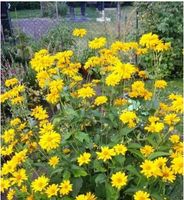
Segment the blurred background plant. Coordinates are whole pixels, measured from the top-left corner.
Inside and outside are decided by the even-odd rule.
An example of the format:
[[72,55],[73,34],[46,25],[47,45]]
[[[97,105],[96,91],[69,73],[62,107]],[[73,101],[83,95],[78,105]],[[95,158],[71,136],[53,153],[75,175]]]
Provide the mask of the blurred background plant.
[[14,32],[13,36],[9,37],[9,40],[4,42],[3,41],[2,50],[2,62],[6,61],[4,60],[8,60],[12,63],[21,63],[25,67],[27,62],[31,59],[34,52],[31,46],[31,42],[32,40],[27,35],[22,32],[18,30],[14,30]]
[[[163,63],[161,64],[160,73],[161,77],[170,78],[176,78],[174,77],[182,78],[183,62],[182,48],[183,42],[183,26],[182,28],[183,22],[183,2],[171,2],[167,3],[159,2],[136,2],[135,4],[137,8],[138,14],[139,27],[138,32],[139,36],[147,32],[152,32],[159,35],[163,40],[167,42],[171,42],[172,50],[166,54],[163,58]],[[146,56],[142,56],[142,60],[139,61],[142,66],[144,60],[145,64],[144,67],[152,67],[148,65],[151,57]]]
[[[41,3],[40,6],[41,4],[42,17],[56,17],[56,2],[41,2]],[[57,11],[59,16],[63,17],[67,15],[68,8],[65,2],[57,2]]]
[[57,26],[53,28],[38,41],[36,41],[32,44],[34,51],[39,51],[39,50],[44,48],[49,50],[49,52],[53,52],[62,51],[69,49],[75,44],[75,40],[72,36],[72,27],[67,25],[66,22],[62,22],[64,23],[61,23]]

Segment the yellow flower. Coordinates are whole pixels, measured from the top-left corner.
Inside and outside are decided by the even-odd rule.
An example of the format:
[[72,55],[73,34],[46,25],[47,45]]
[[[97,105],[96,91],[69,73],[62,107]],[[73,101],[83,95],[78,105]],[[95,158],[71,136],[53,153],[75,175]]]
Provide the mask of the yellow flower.
[[13,79],[9,79],[5,81],[5,86],[8,87],[13,86],[18,83],[18,82],[17,78],[11,78]]
[[26,193],[27,191],[27,186],[22,186],[20,189],[21,192]]
[[107,76],[105,81],[106,83],[106,85],[111,86],[115,86],[119,84],[121,80],[121,76],[118,74],[113,73]]
[[131,111],[125,111],[119,116],[121,117],[119,117],[121,121],[125,124],[128,124],[129,128],[134,128],[136,125],[137,120],[137,116],[136,116],[135,112]]
[[146,71],[141,70],[141,71],[138,72],[139,77],[144,79],[148,78],[148,76],[146,72]]
[[150,194],[146,192],[139,190],[141,191],[137,191],[134,195],[134,200],[150,200],[152,199],[148,197],[150,197]]
[[106,44],[106,38],[102,37],[98,37],[100,38],[95,38],[95,39],[91,41],[90,40],[88,44],[89,48],[94,49],[98,49],[102,47]]
[[63,88],[64,84],[62,79],[57,79],[59,80],[54,80],[49,83],[49,88],[52,94],[53,90],[54,91],[60,92]]
[[66,154],[70,153],[71,150],[67,148],[64,148],[63,151],[64,154]]
[[19,164],[23,163],[23,161],[24,163],[27,157],[26,152],[27,154],[27,149],[25,149],[21,151],[17,153],[16,152],[12,159],[13,162],[18,165]]
[[128,176],[126,176],[124,172],[118,172],[116,173],[111,176],[111,180],[113,180],[111,182],[113,187],[119,188],[117,189],[119,190],[124,186],[126,185],[128,180]]
[[87,193],[86,194],[86,200],[96,200],[97,199],[93,193],[89,192]]
[[173,94],[169,95],[169,99],[172,100],[172,104],[170,108],[173,112],[175,112],[182,113],[184,108],[183,105],[183,100],[182,95],[176,95],[172,93]]
[[176,114],[172,113],[171,114],[167,114],[164,119],[164,122],[169,125],[174,125],[180,121],[180,120],[179,116],[178,118]]
[[78,90],[78,97],[81,97],[85,99],[85,98],[89,98],[95,95],[95,92],[93,88],[89,87],[85,87]]
[[165,43],[164,44],[161,40],[158,45],[154,48],[154,50],[159,52],[164,51],[166,51],[171,48],[171,43],[169,42]]
[[126,151],[127,151],[127,147],[125,145],[121,144],[118,144],[113,147],[116,154],[117,155],[121,154],[124,155],[125,155]]
[[140,39],[139,43],[141,46],[145,46],[147,48],[154,49],[156,46],[157,45],[161,42],[160,41],[158,37],[158,35],[150,33],[149,33],[142,35],[142,37]]
[[17,163],[15,163],[11,160],[9,161],[7,161],[7,162],[3,164],[1,171],[2,175],[5,175],[9,173],[13,173],[15,170]]
[[83,38],[81,37],[84,37],[84,34],[85,36],[87,32],[86,29],[79,29],[75,28],[73,31],[73,36],[79,37]]
[[33,191],[37,192],[38,190],[40,192],[44,190],[48,184],[49,180],[48,178],[44,176],[41,176],[39,177],[32,182],[31,186],[33,190]]
[[153,147],[149,145],[146,145],[140,149],[141,153],[146,157],[148,157],[153,151],[154,153],[154,148]]
[[51,122],[47,122],[41,125],[43,126],[40,128],[39,134],[42,135],[46,133],[51,133],[52,132],[54,128],[53,124],[49,123]]
[[26,126],[26,121],[25,123],[21,123],[17,129],[18,131],[22,131]]
[[91,158],[91,154],[89,153],[84,152],[84,153],[80,155],[77,159],[77,160],[79,164],[79,166],[84,165],[82,164],[87,164],[91,161],[90,156]]
[[46,133],[40,136],[40,138],[39,145],[44,149],[48,151],[52,150],[53,149],[57,149],[55,148],[59,147],[61,140],[61,136],[60,134],[55,132],[56,131],[53,131],[49,133]]
[[145,85],[143,81],[135,81],[131,86],[132,89],[130,93],[129,91],[129,96],[133,98],[135,98],[140,97],[145,99],[146,100],[150,100],[152,96],[152,93],[150,92],[144,87]]
[[1,136],[5,143],[8,143],[14,140],[15,134],[15,130],[13,129],[8,129],[10,130],[6,130],[2,136]]
[[1,147],[0,152],[1,150],[1,155],[6,156],[7,156],[13,153],[13,145],[10,145],[6,147]]
[[179,143],[174,144],[173,149],[177,152],[181,154],[183,153],[184,143],[183,142],[179,142]]
[[163,166],[161,169],[161,175],[159,176],[161,176],[163,181],[165,182],[170,181],[168,182],[173,182],[175,179],[176,178],[173,171],[169,168],[167,166]]
[[7,198],[7,200],[13,200],[15,195],[15,190],[11,189],[8,191]]
[[31,61],[30,62],[32,69],[33,69],[37,72],[43,71],[45,70],[49,70],[47,69],[51,68],[55,61],[55,56],[50,55],[47,53],[43,54],[35,53],[35,54]]
[[45,194],[46,193],[49,199],[50,198],[53,196],[57,196],[57,192],[59,191],[59,188],[57,184],[51,184],[53,185],[49,185],[46,189],[46,190]]
[[72,190],[72,185],[69,180],[64,180],[60,185],[61,190],[60,188],[60,194],[63,195],[68,195]]
[[24,101],[24,97],[20,96],[16,96],[18,97],[11,99],[11,102],[13,105],[20,104]]
[[39,120],[43,120],[48,118],[48,114],[47,114],[46,110],[43,109],[42,106],[35,106],[37,107],[33,109],[31,115],[35,117],[35,118]]
[[6,101],[10,98],[10,93],[8,92],[4,92],[6,93],[0,94],[0,103],[4,103]]
[[54,169],[55,167],[59,162],[59,158],[56,156],[54,156],[50,158],[49,161],[49,165],[53,167]]
[[20,169],[17,171],[12,173],[12,176],[14,177],[11,178],[12,184],[17,184],[18,186],[22,186],[20,185],[26,180],[27,180],[26,170],[24,169]]
[[179,174],[183,175],[184,174],[183,165],[183,158],[184,157],[180,156],[175,158],[171,161],[172,165],[171,167],[175,174]]
[[38,81],[39,86],[42,88],[44,88],[47,84],[49,81],[50,77],[47,71],[41,71],[37,73],[36,77]]
[[147,132],[157,133],[161,132],[164,128],[164,124],[160,122],[156,122],[160,119],[158,117],[152,116],[151,117],[150,116],[148,120],[151,122],[147,127],[146,125],[145,130],[149,131]]
[[107,97],[105,96],[100,96],[96,98],[94,104],[98,106],[103,104],[107,102]]
[[30,195],[25,199],[28,200],[35,200],[33,196],[34,195]]
[[104,146],[106,147],[101,147],[101,152],[96,152],[98,157],[98,159],[100,159],[104,161],[104,162],[110,159],[112,159],[112,156],[116,156],[115,155],[114,149],[109,149],[109,147],[108,147]]
[[50,104],[55,104],[59,102],[60,98],[60,95],[58,91],[52,91],[51,93],[47,94],[46,98],[47,102],[52,103]]
[[174,134],[176,135],[171,135],[169,139],[172,143],[177,143],[181,140],[180,139],[179,135]]
[[156,169],[156,166],[155,166],[153,161],[147,160],[146,160],[139,166],[142,168],[141,173],[142,173],[148,178],[152,176],[157,175],[155,172],[156,171],[158,167]]
[[164,89],[167,85],[167,82],[163,80],[159,80],[155,81],[155,87],[160,89]]
[[120,106],[125,105],[128,101],[126,99],[120,98],[118,98],[114,100],[114,105],[116,106]]
[[164,157],[161,157],[157,158],[155,161],[154,159],[154,164],[158,167],[160,168],[166,166],[167,160],[168,159]]
[[87,200],[87,197],[83,194],[78,195],[75,199],[76,200]]
[[137,56],[138,55],[142,55],[147,53],[148,51],[148,49],[146,48],[138,48],[136,51]]
[[10,121],[10,125],[13,126],[15,126],[21,123],[21,120],[18,118],[14,118],[16,119],[13,119]]
[[6,192],[4,191],[7,190],[10,186],[10,180],[8,179],[0,178],[0,192],[2,193]]

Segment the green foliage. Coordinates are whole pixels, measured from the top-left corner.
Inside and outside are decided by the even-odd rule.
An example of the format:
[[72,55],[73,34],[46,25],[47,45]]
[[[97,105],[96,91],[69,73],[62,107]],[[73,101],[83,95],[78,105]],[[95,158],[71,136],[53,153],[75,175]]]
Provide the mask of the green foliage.
[[[167,42],[171,42],[172,50],[164,55],[163,59],[163,63],[161,65],[160,76],[169,78],[178,77],[182,77],[182,71],[183,67],[182,58],[182,49],[183,41],[182,43],[183,33],[183,26],[182,28],[183,22],[183,2],[141,2],[135,4],[137,5],[139,16],[139,35],[148,32],[152,32],[157,34]],[[146,66],[150,62],[150,57],[144,55],[143,59],[145,63],[144,65],[141,59],[140,61],[141,65]]]
[[[22,125],[25,121],[25,127],[20,129],[21,124],[12,125],[12,121],[6,125],[15,130],[16,136],[12,135],[11,143],[15,139],[17,140],[16,147],[22,149],[26,149],[27,158],[23,158],[22,163],[17,163],[15,167],[24,167],[29,177],[32,177],[33,169],[36,173],[38,177],[43,174],[49,178],[49,185],[53,184],[59,184],[64,180],[70,180],[72,187],[72,191],[67,195],[72,197],[63,198],[56,192],[55,197],[51,198],[43,192],[33,194],[36,199],[49,199],[56,200],[61,198],[66,200],[79,199],[75,196],[90,192],[95,193],[98,199],[115,200],[121,199],[132,200],[135,193],[139,190],[144,191],[149,193],[150,197],[156,200],[164,199],[174,187],[175,183],[170,180],[167,174],[165,175],[163,167],[168,166],[174,171],[171,156],[175,149],[181,149],[179,142],[173,145],[169,138],[170,134],[178,133],[177,122],[170,125],[164,118],[170,113],[176,114],[177,118],[181,118],[181,112],[177,111],[172,102],[168,101],[169,112],[166,111],[159,107],[159,93],[165,90],[156,88],[154,81],[149,91],[153,91],[153,96],[148,100],[143,100],[141,96],[131,97],[129,92],[133,90],[131,86],[132,82],[143,80],[135,74],[131,79],[123,77],[121,82],[117,84],[109,86],[106,81],[111,73],[104,68],[107,64],[100,64],[101,70],[97,70],[97,74],[101,72],[100,80],[95,84],[93,80],[80,79],[80,82],[74,82],[74,77],[79,76],[78,70],[70,78],[70,71],[66,75],[63,70],[67,68],[78,59],[73,59],[69,60],[62,54],[61,60],[63,66],[59,66],[53,51],[62,51],[62,46],[58,46],[54,43],[55,47],[50,49],[50,54],[44,49],[37,53],[32,61],[32,70],[35,66],[35,74],[30,70],[30,77],[35,81],[34,86],[42,80],[38,78],[42,71],[46,71],[49,73],[49,78],[42,89],[38,88],[36,92],[40,93],[45,102],[40,102],[39,106],[32,110],[27,103],[33,97],[29,93],[29,84],[25,89],[29,97],[24,96],[24,101],[17,105],[10,102],[15,98],[13,93],[17,86],[9,87],[6,81],[7,92],[4,95],[10,95],[9,98],[4,97],[11,107],[12,113],[20,117]],[[118,62],[113,64],[117,73],[124,75],[128,70],[120,60],[120,54],[117,55]],[[56,104],[50,104],[46,106],[47,96],[51,89],[55,88],[53,96],[54,98],[58,92],[59,98]],[[155,159],[159,157],[163,157],[167,158],[167,164],[158,167]],[[35,179],[34,177],[29,180],[25,180],[29,194],[33,193],[31,184]],[[96,99],[102,95],[106,95],[107,100],[99,105],[96,104]],[[10,144],[6,141],[9,136],[3,132],[3,148]],[[13,186],[17,188],[16,194],[17,198],[25,198],[15,183]],[[143,152],[142,149],[146,145],[151,145],[152,152]],[[50,157],[57,156],[58,160],[55,164],[50,164]],[[177,106],[181,110],[180,106],[182,97],[179,95],[171,95],[180,101]],[[59,84],[64,85],[61,90],[56,88],[60,85],[51,85],[59,80]],[[147,160],[151,161],[151,166],[147,168],[143,166]],[[164,128],[159,133],[157,126],[160,123]],[[160,67],[160,58],[154,65],[156,68]],[[109,62],[113,58],[108,54],[105,59]],[[49,107],[57,109],[51,114],[49,111]],[[32,85],[32,79],[24,80]],[[90,96],[90,88],[96,94]],[[150,178],[144,171],[152,173]],[[143,93],[148,90],[137,88]],[[176,172],[177,178],[180,178],[180,172]],[[153,78],[156,82],[158,71]],[[55,69],[55,73],[52,74],[50,69]],[[5,174],[5,178],[9,179],[9,174]],[[48,77],[43,74],[44,81]],[[47,66],[50,58],[52,63]],[[118,146],[125,149],[118,150]],[[166,103],[166,94],[163,102]],[[155,119],[158,123],[153,122],[149,123]],[[80,95],[82,90],[86,92]],[[116,100],[122,100],[120,104]],[[113,80],[118,77],[114,75]],[[45,63],[45,70],[42,67]],[[133,67],[136,73],[137,68]],[[75,69],[75,64],[71,70]],[[40,66],[39,71],[36,66]],[[181,150],[177,150],[180,155]],[[53,35],[53,41],[56,39]],[[28,156],[31,161],[27,160]],[[132,66],[127,63],[130,68]],[[107,145],[106,152],[104,150]],[[48,186],[46,190],[48,193]]]
[[55,2],[42,2],[42,17],[53,17],[54,16],[56,12],[55,7]]
[[64,16],[68,15],[67,14],[68,7],[67,6],[65,2],[58,2],[58,14],[63,17]]
[[20,10],[31,9],[29,10],[35,9],[39,9],[40,7],[40,2],[13,2],[9,3],[11,4],[10,10],[12,11],[16,10]]
[[4,44],[2,47],[2,56],[3,56],[5,60],[9,60],[13,63],[14,62],[16,62],[24,64],[30,60],[33,54],[33,51],[31,46],[31,42],[30,38],[25,35],[24,33],[17,30],[18,31],[15,31],[13,36],[11,37],[9,37],[9,41],[4,43]]
[[38,51],[40,49],[48,49],[50,53],[51,52],[63,51],[68,49],[72,47],[75,43],[75,41],[73,37],[72,36],[72,27],[67,26],[66,22],[61,22],[60,24],[56,26],[52,29],[44,36],[43,37],[40,41],[33,44],[33,47],[35,51]]

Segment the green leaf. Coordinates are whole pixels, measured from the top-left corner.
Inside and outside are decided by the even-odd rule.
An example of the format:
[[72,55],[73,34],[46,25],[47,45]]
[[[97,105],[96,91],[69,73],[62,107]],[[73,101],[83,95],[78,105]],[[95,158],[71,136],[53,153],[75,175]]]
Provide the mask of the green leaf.
[[66,180],[70,178],[71,174],[68,170],[65,170],[63,174],[63,179],[65,179]]
[[89,135],[83,132],[78,132],[75,134],[75,138],[81,142],[87,141],[85,142],[90,143],[90,140]]
[[141,177],[141,176],[135,167],[131,165],[129,165],[124,168],[126,169],[133,175],[137,175],[135,176]]
[[117,157],[116,155],[112,161],[115,165],[116,167],[117,164],[122,166],[124,164],[125,160],[125,156],[121,155],[118,155]]
[[117,121],[115,120],[116,116],[114,114],[110,113],[109,112],[108,119],[110,119],[110,120],[114,127],[117,127],[118,125]]
[[128,145],[128,149],[131,148],[136,149],[140,149],[142,146],[140,144],[136,143],[131,143],[129,144]]
[[158,193],[152,193],[151,196],[157,200],[160,200],[165,198],[161,197]]
[[73,187],[71,188],[73,188],[72,192],[72,196],[74,197],[77,196],[81,188],[82,188],[83,182],[82,178],[73,178],[72,181]]
[[68,197],[62,197],[62,200],[72,200],[72,198]]
[[95,172],[106,172],[106,170],[102,165],[100,162],[101,161],[95,160],[94,159],[93,166],[95,170]]
[[70,138],[72,134],[72,132],[66,132],[62,135],[63,141],[64,141]]
[[119,192],[116,188],[112,187],[112,185],[106,182],[105,186],[106,192],[106,200],[118,200],[119,196]]
[[166,156],[170,155],[170,153],[164,152],[154,152],[147,158],[151,160],[157,158],[157,157]]
[[55,127],[56,125],[57,127],[58,123],[59,125],[62,119],[59,117],[57,117],[53,119],[52,122]]
[[87,173],[83,168],[76,166],[72,166],[72,172],[74,176],[75,177],[79,177],[88,175],[87,174]]
[[43,163],[33,163],[33,166],[40,167],[46,168],[44,167],[46,167],[45,163],[41,162]]
[[136,192],[137,192],[138,188],[136,187],[131,187],[126,190],[124,192],[128,194],[132,194]]
[[65,114],[67,117],[67,118],[72,120],[73,119],[76,117],[76,118],[79,117],[77,113],[73,108],[65,107]]
[[154,140],[155,135],[153,134],[149,134],[147,138],[147,140],[153,147],[157,146],[157,144]]
[[54,174],[61,173],[63,170],[63,168],[58,168],[60,169],[57,169],[53,171],[52,172],[50,176],[52,177]]
[[130,152],[135,156],[137,156],[143,160],[144,160],[144,157],[141,153],[141,152],[135,149],[128,149],[129,153]]
[[131,128],[125,127],[121,129],[119,134],[122,136],[127,135],[135,129],[136,128]]
[[106,175],[101,173],[100,175],[99,173],[95,179],[95,181],[96,185],[100,184],[104,182],[105,182],[106,178]]

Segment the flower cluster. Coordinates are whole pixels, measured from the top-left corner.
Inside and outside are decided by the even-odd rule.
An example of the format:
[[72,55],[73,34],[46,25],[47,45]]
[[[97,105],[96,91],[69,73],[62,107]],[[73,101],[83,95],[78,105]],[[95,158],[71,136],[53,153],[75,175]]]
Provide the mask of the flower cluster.
[[[150,80],[150,75],[146,69],[140,70],[127,55],[139,55],[143,54],[160,55],[170,49],[170,43],[165,43],[155,34],[149,33],[143,35],[138,42],[131,42],[115,41],[108,47],[106,37],[95,38],[87,43],[92,53],[83,63],[79,63],[75,50],[68,50],[60,52],[50,53],[45,49],[36,52],[30,62],[30,66],[36,72],[36,81],[39,87],[39,91],[42,95],[42,101],[32,106],[29,105],[29,101],[26,97],[27,88],[15,78],[9,79],[5,82],[6,90],[1,96],[1,103],[7,103],[10,108],[12,116],[3,126],[1,140],[2,140],[1,155],[3,159],[1,173],[0,190],[8,200],[19,199],[33,200],[38,199],[66,199],[70,200],[125,199],[143,200],[164,199],[170,196],[168,192],[175,182],[179,181],[183,174],[183,143],[181,139],[180,127],[183,113],[183,98],[177,91],[161,99],[161,92],[167,90],[167,82],[156,77]],[[88,33],[85,29],[75,29],[72,34],[76,37],[82,37]],[[84,77],[80,70],[85,70],[88,76]],[[123,54],[127,59],[121,59]]]
[[79,37],[83,38],[81,37],[84,37],[84,34],[85,36],[87,32],[86,29],[77,29],[77,28],[73,30],[73,36]]

